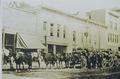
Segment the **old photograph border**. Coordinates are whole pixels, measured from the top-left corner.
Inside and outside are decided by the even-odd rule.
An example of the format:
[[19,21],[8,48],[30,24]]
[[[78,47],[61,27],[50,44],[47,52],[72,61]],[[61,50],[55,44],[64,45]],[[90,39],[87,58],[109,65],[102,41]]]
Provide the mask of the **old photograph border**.
[[[55,0],[35,1],[31,0],[29,1],[25,0],[19,1],[21,0],[10,0],[12,1],[6,0],[2,1],[0,0],[0,25],[1,29],[0,31],[1,35],[1,39],[0,43],[1,47],[0,52],[0,60],[1,58],[0,66],[1,64],[0,71],[1,69],[0,77],[5,79],[9,79],[13,77],[17,79],[37,79],[37,77],[41,79],[88,79],[86,78],[95,79],[107,79],[105,78],[114,79],[118,79],[120,76],[120,6],[117,5],[120,3],[120,0],[116,2],[112,0],[108,1],[103,1],[98,0],[98,2],[94,0],[89,3],[89,1],[84,2],[75,1],[75,0],[66,2],[68,1],[61,0],[61,2]],[[75,6],[81,4],[81,5],[77,7]],[[86,6],[82,5],[85,4]]]

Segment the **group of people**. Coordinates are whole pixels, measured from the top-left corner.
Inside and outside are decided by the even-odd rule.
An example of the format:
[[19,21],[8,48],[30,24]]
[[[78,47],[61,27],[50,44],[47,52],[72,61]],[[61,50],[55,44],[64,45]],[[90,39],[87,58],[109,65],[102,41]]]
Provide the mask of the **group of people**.
[[[80,68],[84,68],[82,67],[86,68],[91,69],[99,68],[108,67],[112,65],[112,66],[116,66],[116,62],[118,67],[119,63],[117,60],[120,58],[120,55],[116,52],[111,51],[113,50],[96,51],[96,50],[80,49],[76,50],[70,53],[57,53],[55,54],[51,53],[47,53],[43,51],[37,52],[36,51],[36,55],[31,52],[23,52],[19,49],[17,49],[14,53],[10,48],[9,51],[6,49],[4,49],[3,58],[3,64],[6,64],[8,61],[10,64],[10,68],[13,68],[12,63],[15,62],[16,64],[16,69],[20,69],[21,68],[20,66],[22,63],[23,67],[24,70],[24,64],[27,64],[28,65],[28,69],[31,69],[32,67],[32,62],[34,61],[38,62],[38,66],[40,67],[41,60],[45,62],[46,66],[47,69],[50,64],[50,69],[52,66],[56,66],[56,68],[76,68],[78,66]],[[63,65],[64,62],[64,67]]]
[[[9,62],[10,68],[12,71],[14,69],[13,64],[15,63],[16,64],[16,68],[17,70],[24,69],[24,65],[27,64],[28,64],[28,69],[30,70],[32,67],[32,57],[31,53],[27,52],[23,52],[19,49],[16,49],[16,51],[13,51],[13,50],[9,48],[10,49],[3,48],[2,59],[3,57],[3,66],[8,64]],[[22,64],[22,69],[21,67]]]
[[116,67],[120,65],[120,55],[118,51],[112,51],[111,49],[105,50],[97,50],[99,51],[95,50],[89,50],[85,49],[85,51],[81,52],[83,51],[79,51],[77,52],[81,53],[82,57],[83,55],[86,60],[87,64],[86,63],[86,68],[90,69],[93,68],[95,69],[96,68],[113,67]]

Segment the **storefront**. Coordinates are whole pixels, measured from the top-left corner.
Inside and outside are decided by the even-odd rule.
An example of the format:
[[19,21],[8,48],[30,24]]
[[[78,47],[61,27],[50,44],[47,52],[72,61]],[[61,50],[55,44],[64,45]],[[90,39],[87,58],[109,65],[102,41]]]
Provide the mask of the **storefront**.
[[66,53],[67,47],[67,46],[62,45],[58,45],[48,44],[48,53],[55,53],[53,54],[60,53]]
[[3,49],[4,47],[8,49],[10,48],[11,49],[14,51],[16,49],[25,49],[34,50],[39,49],[39,50],[43,49],[47,49],[46,48],[40,41],[36,36],[33,36],[22,34],[15,33],[17,34],[11,33],[3,33],[2,36],[2,45]]

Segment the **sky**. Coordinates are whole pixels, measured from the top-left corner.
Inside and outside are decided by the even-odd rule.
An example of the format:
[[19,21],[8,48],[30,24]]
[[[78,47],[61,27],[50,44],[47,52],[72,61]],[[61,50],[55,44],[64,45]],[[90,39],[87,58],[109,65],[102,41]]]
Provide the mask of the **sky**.
[[17,1],[23,1],[33,6],[42,5],[40,4],[45,5],[52,7],[58,8],[59,9],[64,10],[70,12],[68,11],[73,12],[77,11],[81,12],[88,11],[96,9],[102,9],[107,8],[105,9],[114,8],[120,8],[120,0],[4,0],[4,2]]

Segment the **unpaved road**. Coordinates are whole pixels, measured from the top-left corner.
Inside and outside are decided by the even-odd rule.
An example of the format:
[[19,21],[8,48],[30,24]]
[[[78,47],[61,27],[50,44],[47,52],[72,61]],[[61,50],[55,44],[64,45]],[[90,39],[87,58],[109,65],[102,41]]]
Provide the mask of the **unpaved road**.
[[75,69],[46,69],[48,70],[44,69],[39,69],[29,72],[19,72],[21,73],[12,72],[8,71],[3,73],[3,79],[120,79],[120,74],[119,72],[113,73],[99,73],[101,74],[97,73],[85,72],[85,70]]

